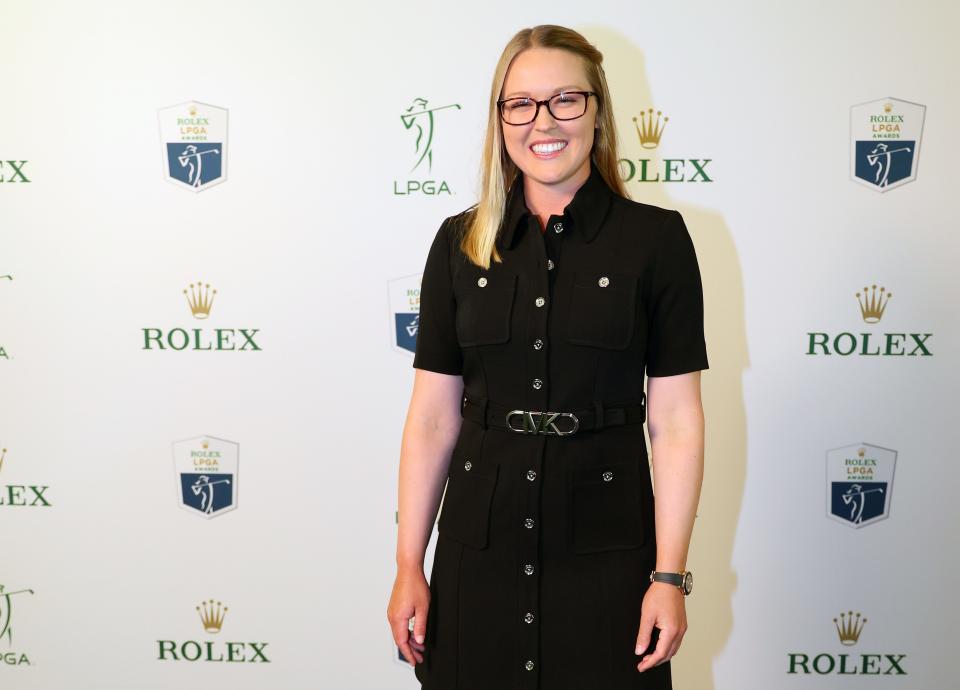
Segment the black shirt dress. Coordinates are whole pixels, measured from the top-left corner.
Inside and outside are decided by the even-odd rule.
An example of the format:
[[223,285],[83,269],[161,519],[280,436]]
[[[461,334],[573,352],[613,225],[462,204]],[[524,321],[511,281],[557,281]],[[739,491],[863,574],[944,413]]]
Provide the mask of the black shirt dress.
[[414,670],[424,690],[584,690],[671,689],[670,661],[640,673],[635,648],[642,602],[656,558],[653,494],[643,430],[644,376],[670,376],[707,368],[701,279],[694,246],[679,212],[628,200],[614,193],[591,164],[591,173],[562,214],[551,216],[544,231],[524,202],[522,174],[512,187],[497,243],[504,261],[484,270],[467,261],[458,244],[469,210],[444,220],[430,247],[421,283],[420,319],[413,367],[464,377],[463,423],[451,456],[447,484],[438,519],[423,661]]

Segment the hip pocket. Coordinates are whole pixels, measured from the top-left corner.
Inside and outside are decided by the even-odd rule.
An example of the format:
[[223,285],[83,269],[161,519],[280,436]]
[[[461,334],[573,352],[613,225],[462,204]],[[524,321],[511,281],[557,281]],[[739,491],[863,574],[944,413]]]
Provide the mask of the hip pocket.
[[437,526],[438,533],[475,549],[483,549],[487,547],[491,506],[497,479],[499,465],[494,463],[480,462],[455,455],[451,460],[451,466]]
[[629,460],[606,463],[587,468],[574,468],[568,476],[568,540],[571,551],[575,553],[585,553],[640,548],[645,544],[646,535],[644,515],[642,478],[640,474],[638,461]]

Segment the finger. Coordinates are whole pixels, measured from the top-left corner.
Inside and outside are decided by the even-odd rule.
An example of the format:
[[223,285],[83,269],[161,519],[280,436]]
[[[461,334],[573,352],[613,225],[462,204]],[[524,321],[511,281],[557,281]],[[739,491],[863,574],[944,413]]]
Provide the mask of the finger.
[[413,651],[409,643],[410,637],[406,619],[401,617],[393,620],[391,625],[395,642],[400,651],[411,666],[415,666]]
[[641,613],[641,617],[636,646],[635,654],[640,655],[647,647],[652,634],[654,620],[652,616],[645,616]]
[[426,603],[416,608],[414,619],[415,622],[413,630],[413,636],[415,640],[419,645],[423,645],[425,638],[427,614],[429,604]]
[[660,663],[665,657],[666,653],[675,634],[674,632],[666,629],[661,629],[658,641],[653,653],[645,657],[638,666],[638,671],[644,671]]
[[422,663],[423,661],[422,651],[424,650],[424,646],[416,641],[414,631],[418,617],[414,616],[408,620],[408,643],[412,654],[411,659],[414,663]]

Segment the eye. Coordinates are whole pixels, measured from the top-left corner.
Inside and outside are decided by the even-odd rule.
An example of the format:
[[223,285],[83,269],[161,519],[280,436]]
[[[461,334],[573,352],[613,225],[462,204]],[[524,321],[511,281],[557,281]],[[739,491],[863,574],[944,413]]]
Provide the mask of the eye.
[[522,98],[517,99],[513,99],[506,102],[505,105],[507,109],[514,109],[531,106],[532,102],[530,99]]

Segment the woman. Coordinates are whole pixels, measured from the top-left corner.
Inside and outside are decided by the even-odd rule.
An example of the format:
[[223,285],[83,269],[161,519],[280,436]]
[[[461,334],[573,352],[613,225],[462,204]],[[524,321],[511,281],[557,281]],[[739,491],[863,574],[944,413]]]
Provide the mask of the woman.
[[[619,177],[615,128],[600,53],[577,32],[549,24],[519,31],[506,46],[494,76],[484,154],[481,197],[477,205],[444,221],[432,242],[422,279],[420,324],[413,366],[417,369],[402,441],[399,484],[398,573],[387,612],[394,638],[425,690],[590,689],[671,688],[670,663],[686,630],[684,597],[690,590],[685,564],[702,478],[703,429],[699,370],[707,369],[701,279],[693,245],[679,212],[630,201]],[[424,579],[423,558],[446,482],[430,584]],[[643,428],[647,415],[658,501],[654,503]],[[649,379],[644,407],[644,370]]]

